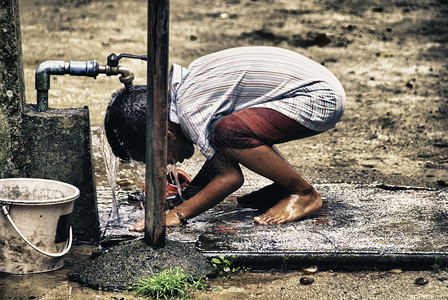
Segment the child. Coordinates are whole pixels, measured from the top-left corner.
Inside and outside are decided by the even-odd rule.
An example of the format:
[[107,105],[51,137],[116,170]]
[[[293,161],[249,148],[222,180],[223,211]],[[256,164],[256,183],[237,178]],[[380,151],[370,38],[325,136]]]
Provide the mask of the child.
[[[320,194],[280,154],[274,144],[281,143],[314,135],[333,128],[342,116],[345,105],[345,93],[340,83],[332,73],[321,65],[293,51],[271,47],[240,47],[221,51],[204,56],[192,62],[188,69],[173,64],[170,73],[170,87],[169,120],[167,137],[168,163],[182,162],[193,155],[193,143],[208,160],[201,171],[211,170],[213,175],[201,190],[176,208],[167,212],[166,226],[178,225],[218,204],[242,185],[244,180],[239,163],[274,182],[268,189],[278,197],[259,200],[271,207],[263,214],[253,219],[258,224],[281,224],[293,222],[318,210],[322,204]],[[119,92],[108,108],[105,120],[106,134],[114,154],[122,158],[144,161],[145,151],[145,135],[146,87],[137,87],[132,95],[124,90]],[[130,227],[131,230],[143,231],[145,223],[139,222]]]

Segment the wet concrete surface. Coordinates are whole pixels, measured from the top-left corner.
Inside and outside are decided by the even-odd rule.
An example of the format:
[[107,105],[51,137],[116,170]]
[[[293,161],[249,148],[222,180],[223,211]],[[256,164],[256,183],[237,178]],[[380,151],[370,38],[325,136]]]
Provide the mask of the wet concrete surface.
[[[321,210],[300,221],[284,225],[259,225],[253,222],[253,217],[261,214],[263,210],[239,206],[235,197],[230,197],[221,204],[199,216],[188,221],[188,225],[167,228],[167,240],[195,243],[206,256],[212,257],[220,254],[233,257],[237,263],[248,265],[256,269],[268,270],[280,266],[292,268],[301,264],[317,263],[328,268],[355,268],[361,265],[365,267],[406,266],[414,269],[432,266],[435,255],[441,259],[448,259],[448,237],[444,231],[448,226],[448,195],[447,191],[422,188],[379,185],[342,184],[322,184],[314,186],[321,194],[324,202]],[[110,241],[130,238],[143,234],[128,232],[128,225],[142,218],[144,213],[137,205],[122,200],[119,205],[120,209],[126,212],[126,221],[109,228],[103,238]]]
[[324,204],[320,211],[298,222],[280,226],[266,226],[254,224],[252,218],[262,212],[255,210],[239,209],[236,203],[227,203],[221,213],[200,218],[191,222],[193,228],[197,222],[203,228],[207,223],[206,230],[199,234],[200,247],[204,254],[211,256],[221,254],[236,256],[241,263],[251,264],[258,269],[275,268],[287,258],[291,265],[315,263],[332,268],[351,268],[361,265],[375,267],[397,265],[415,268],[427,266],[434,263],[434,257],[447,258],[448,241],[445,231],[447,224],[448,195],[445,191],[402,187],[343,184],[323,184],[314,186],[321,192]]
[[103,211],[101,224],[103,224],[102,249],[93,254],[94,259],[75,267],[68,275],[70,279],[95,289],[111,291],[123,291],[139,278],[167,267],[180,267],[195,276],[204,277],[214,273],[207,259],[222,255],[232,260],[235,266],[242,266],[266,272],[274,270],[299,270],[304,266],[318,265],[320,270],[355,270],[399,268],[403,270],[430,269],[437,257],[439,263],[445,263],[447,259],[448,238],[443,231],[447,226],[448,195],[446,191],[425,188],[376,185],[338,184],[314,185],[322,196],[324,204],[321,210],[300,221],[284,225],[257,225],[252,219],[264,210],[238,206],[235,196],[231,196],[218,206],[191,220],[185,225],[167,228],[167,247],[155,250],[142,242],[143,233],[129,232],[128,225],[144,218],[142,205],[129,196],[130,190],[120,190],[117,195],[119,220],[113,220],[111,212]]
[[[253,217],[263,212],[257,209],[238,206],[235,195],[209,211],[189,221],[187,225],[167,228],[167,243],[178,242],[194,247],[198,245],[202,254],[209,258],[222,254],[230,256],[236,265],[251,266],[253,271],[262,269],[264,273],[251,273],[233,276],[225,281],[217,279],[208,282],[218,290],[211,294],[199,293],[193,298],[206,299],[245,299],[250,298],[275,299],[305,299],[307,295],[318,299],[343,298],[348,295],[354,299],[390,297],[397,299],[407,299],[407,295],[413,295],[419,299],[442,299],[448,292],[446,272],[412,271],[416,269],[431,270],[436,262],[446,266],[447,238],[445,233],[448,195],[446,191],[422,188],[335,183],[331,184],[314,184],[324,200],[324,205],[320,211],[298,222],[280,226],[265,226],[254,224]],[[75,245],[67,256],[64,268],[53,272],[21,276],[1,275],[0,280],[0,299],[134,299],[134,296],[121,292],[109,292],[89,288],[68,279],[68,274],[90,262],[91,253],[98,247],[86,245]],[[144,214],[138,202],[128,200],[128,193],[135,190],[119,189],[117,195],[120,221],[114,221],[111,217],[111,191],[105,180],[99,180],[97,185],[103,250],[122,241],[141,238],[142,234],[128,231],[129,224],[142,219]],[[300,286],[301,268],[313,264],[319,266],[319,273],[314,275],[315,283],[307,288]],[[240,196],[270,183],[252,174],[247,172],[245,186],[237,192]],[[99,268],[91,274],[102,280],[114,279],[113,272]],[[143,263],[141,259],[134,260],[134,266],[126,260],[126,267],[119,267],[114,257],[109,262],[118,269],[131,269]],[[202,161],[194,160],[184,167],[194,173]],[[414,281],[422,276],[430,282],[423,287],[416,285]],[[405,273],[394,274],[383,271],[396,266]],[[333,270],[362,269],[362,272],[333,272]],[[369,272],[364,270],[372,268],[377,270]],[[128,166],[120,166],[123,171]],[[133,187],[138,189],[139,182]]]
[[[442,232],[446,225],[448,191],[413,187],[408,188],[395,186],[334,183],[314,185],[321,194],[325,204],[320,211],[294,224],[265,226],[254,224],[253,217],[261,214],[261,210],[238,206],[235,195],[209,211],[189,221],[187,225],[167,228],[167,241],[182,243],[191,247],[198,245],[203,255],[209,258],[222,254],[230,256],[235,265],[251,266],[253,271],[262,269],[262,273],[234,274],[231,278],[208,280],[215,291],[210,294],[202,292],[193,297],[200,299],[245,299],[250,298],[273,299],[303,299],[311,297],[318,299],[342,298],[365,299],[408,299],[408,294],[417,299],[443,299],[448,292],[448,286],[445,279],[448,275],[443,269],[441,273],[431,272],[437,256],[442,267],[447,264],[441,260],[447,257],[447,236]],[[0,275],[0,299],[133,299],[136,297],[125,292],[115,292],[93,289],[68,279],[70,273],[90,264],[91,253],[98,250],[97,246],[75,245],[65,259],[66,263],[62,269],[52,272],[22,276]],[[105,175],[97,170],[97,193],[102,239],[100,249],[104,250],[121,242],[141,238],[143,234],[128,231],[129,225],[144,218],[144,211],[137,201],[129,201],[128,194],[141,188],[142,166],[121,165],[119,176],[134,180],[135,185],[116,189],[119,220],[113,220],[111,188]],[[117,269],[133,269],[137,265],[143,265],[141,259],[134,260],[133,266],[128,260],[125,267],[119,267],[117,260],[110,258],[110,266],[117,268],[112,272],[100,267],[89,276],[96,276],[97,281],[110,281]],[[244,169],[246,182],[236,195],[249,193],[271,183],[257,175]],[[315,283],[306,287],[301,285],[298,280],[304,276],[300,269],[311,265],[318,265],[319,272],[313,276]],[[195,156],[181,166],[193,176],[202,165],[201,156]],[[422,277],[430,282],[423,287],[415,284],[415,280]],[[394,274],[383,271],[396,267],[405,272]],[[361,269],[361,272],[333,272],[333,270]],[[95,156],[95,165],[101,170],[101,157]],[[98,143],[94,135],[93,142],[95,151]],[[112,282],[113,286],[121,283],[116,280]]]
[[[366,286],[382,281],[384,286],[403,284],[405,290],[411,290],[396,299],[404,299],[407,294],[428,295],[429,299],[444,299],[435,291],[413,291],[418,286],[414,281],[423,276],[423,282],[431,281],[438,289],[447,291],[444,275],[417,270],[430,270],[437,263],[446,265],[448,242],[443,230],[448,225],[446,220],[448,195],[446,191],[425,188],[379,185],[340,184],[315,184],[324,201],[323,209],[293,224],[264,226],[253,223],[253,217],[259,215],[263,210],[239,206],[234,195],[208,212],[190,220],[187,225],[167,228],[167,245],[185,263],[188,259],[195,264],[199,261],[198,256],[192,259],[191,251],[199,248],[201,259],[223,255],[232,260],[235,266],[250,267],[252,271],[262,271],[271,278],[288,276],[296,285],[305,274],[300,274],[301,268],[313,265],[319,266],[319,274],[312,278],[331,285],[335,276],[346,276],[331,270],[364,270],[360,273],[353,273],[346,278],[353,276],[368,288],[357,291],[362,295],[376,294]],[[144,213],[139,204],[128,200],[126,192],[121,191],[118,198],[120,222],[109,221],[103,237],[103,251],[110,253],[102,258],[101,262],[89,262],[82,268],[76,267],[69,277],[89,286],[106,290],[123,289],[130,281],[123,280],[123,274],[135,274],[150,267],[156,270],[161,267],[155,262],[160,253],[149,254],[148,249],[142,250],[141,241],[142,233],[128,232],[128,225],[141,219]],[[241,294],[217,279],[213,282],[220,285],[222,292],[207,296],[205,292],[196,296],[201,299],[242,299],[253,292],[249,290]],[[179,262],[162,254],[162,262],[176,267]],[[247,278],[265,276],[248,274],[241,279],[243,287],[248,285]],[[121,241],[136,238],[135,242],[122,244],[118,246],[112,246]],[[292,295],[281,291],[282,296],[295,297],[297,290],[293,289]],[[389,270],[396,267],[399,273],[383,271],[380,275],[377,270]],[[343,296],[345,292],[336,289],[337,295]],[[365,273],[367,269],[376,270],[377,273]],[[295,275],[286,275],[285,271],[292,271]],[[263,295],[264,289],[259,288],[259,295]],[[401,280],[409,281],[407,287]],[[309,289],[302,292],[314,294]],[[186,253],[182,247],[190,247]],[[267,300],[273,294],[266,294]],[[397,275],[405,271],[407,275]],[[392,290],[384,293],[394,294]]]

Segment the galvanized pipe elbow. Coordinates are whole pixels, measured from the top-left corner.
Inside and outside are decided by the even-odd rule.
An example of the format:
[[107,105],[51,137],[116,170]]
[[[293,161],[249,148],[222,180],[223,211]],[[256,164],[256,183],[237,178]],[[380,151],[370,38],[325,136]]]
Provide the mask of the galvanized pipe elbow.
[[36,90],[48,90],[50,87],[50,75],[59,75],[66,74],[66,63],[63,61],[46,61],[41,63],[38,67],[35,72],[35,86]]
[[120,66],[111,66],[107,65],[103,66],[99,66],[96,61],[73,61],[69,62],[49,60],[41,63],[36,70],[35,75],[35,87],[37,91],[37,111],[42,112],[48,110],[48,91],[50,88],[50,75],[62,75],[67,74],[77,76],[84,76],[96,78],[96,76],[100,73],[106,74],[107,76],[116,75],[121,75],[119,79],[121,83],[123,83],[128,91],[132,91],[134,87],[133,86],[134,74],[130,72],[127,68]]
[[37,108],[40,112],[48,110],[48,91],[50,88],[50,75],[62,75],[66,74],[78,76],[85,76],[92,77],[96,78],[99,72],[98,64],[94,61],[88,61],[82,62],[74,61],[70,62],[58,61],[46,61],[40,64],[36,70],[35,75],[35,87],[37,91]]
[[48,110],[48,91],[50,87],[50,74],[65,74],[66,70],[65,61],[46,61],[41,63],[36,70],[35,75],[35,87],[37,91],[37,110],[41,112]]

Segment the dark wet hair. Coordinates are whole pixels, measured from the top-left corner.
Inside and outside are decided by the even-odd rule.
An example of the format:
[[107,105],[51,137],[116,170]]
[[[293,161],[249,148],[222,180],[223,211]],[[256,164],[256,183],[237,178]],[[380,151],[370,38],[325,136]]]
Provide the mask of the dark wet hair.
[[141,162],[145,162],[146,139],[146,118],[147,90],[146,86],[138,85],[130,92],[125,89],[121,90],[114,95],[107,109],[104,124],[106,136],[114,155],[124,160],[128,160],[132,159]]

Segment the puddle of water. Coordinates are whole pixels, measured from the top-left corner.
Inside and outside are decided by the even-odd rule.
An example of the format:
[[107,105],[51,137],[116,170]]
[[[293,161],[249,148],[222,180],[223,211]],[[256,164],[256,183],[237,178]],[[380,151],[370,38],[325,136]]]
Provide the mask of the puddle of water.
[[144,218],[144,214],[143,205],[137,200],[143,200],[129,197],[130,194],[141,194],[143,190],[145,175],[145,165],[134,161],[128,162],[121,161],[113,155],[112,151],[109,146],[103,129],[99,127],[92,127],[92,142],[93,156],[97,186],[97,198],[101,232],[102,239],[108,240],[106,244],[113,239],[116,243],[119,240],[134,238],[142,234],[128,231],[128,226]]
[[134,297],[121,292],[109,292],[94,290],[90,288],[84,287],[77,283],[68,280],[68,274],[73,268],[85,263],[89,260],[90,253],[98,247],[88,245],[75,245],[64,258],[65,262],[65,266],[57,271],[36,274],[20,275],[10,275],[0,273],[0,299],[38,299],[42,300],[65,299],[79,300],[90,299],[137,299]]

